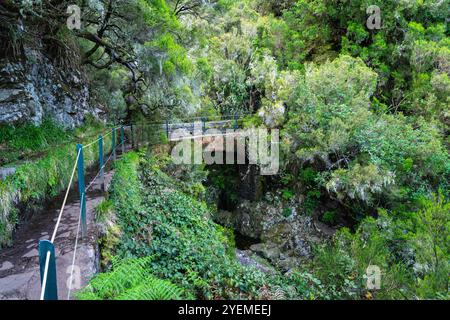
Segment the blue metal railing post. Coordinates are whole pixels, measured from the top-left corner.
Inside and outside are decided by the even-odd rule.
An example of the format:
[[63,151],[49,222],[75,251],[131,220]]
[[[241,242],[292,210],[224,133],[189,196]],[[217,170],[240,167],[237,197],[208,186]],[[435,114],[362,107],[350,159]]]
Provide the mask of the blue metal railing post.
[[114,127],[112,130],[112,148],[113,156],[113,160],[116,161],[116,130]]
[[47,253],[50,252],[50,256],[47,275],[46,283],[44,295],[44,300],[58,300],[57,287],[56,261],[55,256],[55,250],[54,246],[50,241],[46,240],[41,240],[39,243],[39,260],[40,272],[41,288],[43,285]]
[[104,153],[103,138],[101,134],[99,137],[99,158],[100,174],[101,188],[102,192],[105,192],[105,187],[104,168]]
[[170,137],[169,126],[169,122],[167,118],[166,121],[166,135],[168,140]]
[[120,135],[121,142],[121,146],[122,154],[126,153],[125,152],[125,135],[124,128],[125,127],[121,126]]
[[234,121],[234,130],[238,130],[238,116],[236,113],[234,116],[235,123]]
[[87,232],[86,209],[85,183],[84,168],[84,164],[83,147],[80,143],[77,146],[77,154],[80,153],[80,155],[78,161],[78,185],[80,198],[81,214],[81,224],[82,236],[85,237]]

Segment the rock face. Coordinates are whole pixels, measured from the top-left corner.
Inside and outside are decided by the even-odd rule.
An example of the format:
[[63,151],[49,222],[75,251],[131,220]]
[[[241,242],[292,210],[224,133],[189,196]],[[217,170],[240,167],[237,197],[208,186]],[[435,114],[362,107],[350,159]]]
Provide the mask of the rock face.
[[7,177],[11,175],[15,174],[16,170],[17,169],[13,167],[10,167],[6,168],[0,168],[0,180],[3,180]]
[[321,242],[323,238],[328,236],[320,231],[314,222],[312,217],[301,214],[299,209],[300,204],[293,203],[289,204],[284,203],[275,196],[267,195],[264,200],[257,202],[253,202],[246,200],[241,201],[235,212],[219,211],[215,219],[218,223],[234,229],[242,235],[256,239],[260,239],[261,243],[250,246],[251,251],[266,259],[276,266],[286,272],[312,257],[312,246]]
[[30,121],[39,125],[44,117],[51,117],[64,126],[71,128],[81,124],[88,112],[96,117],[96,111],[89,106],[89,90],[82,73],[78,70],[70,70],[59,66],[45,54],[44,46],[38,41],[31,46],[23,46],[20,57],[0,56],[0,123],[18,123]]
[[255,253],[251,251],[244,251],[237,249],[236,250],[236,258],[242,266],[253,267],[265,273],[272,273],[273,271],[273,267],[267,265],[268,263],[264,260],[255,255]]

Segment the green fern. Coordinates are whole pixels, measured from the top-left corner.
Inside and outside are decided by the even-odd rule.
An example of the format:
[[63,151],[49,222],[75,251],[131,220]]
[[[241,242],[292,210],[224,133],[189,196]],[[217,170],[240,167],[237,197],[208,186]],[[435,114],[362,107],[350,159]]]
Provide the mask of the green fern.
[[178,300],[182,299],[183,295],[183,290],[179,288],[170,282],[166,280],[162,280],[154,277],[150,275],[144,282],[122,293],[122,294],[115,298],[117,300]]
[[77,298],[81,300],[179,300],[187,297],[182,289],[168,281],[159,279],[152,275],[149,270],[151,270],[150,266],[151,256],[146,258],[119,260],[115,258],[112,259],[113,264],[111,272],[100,274],[94,278],[86,288],[77,294]]

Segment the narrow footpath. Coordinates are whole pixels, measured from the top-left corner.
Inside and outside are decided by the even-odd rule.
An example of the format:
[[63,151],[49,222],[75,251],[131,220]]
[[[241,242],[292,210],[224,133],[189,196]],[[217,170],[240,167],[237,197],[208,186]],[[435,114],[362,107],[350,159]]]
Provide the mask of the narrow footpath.
[[[22,223],[14,234],[12,247],[0,250],[0,300],[39,300],[41,288],[38,251],[39,240],[49,240],[54,229],[64,197],[64,192],[58,196],[46,201],[42,212],[33,215],[29,220]],[[80,201],[76,182],[74,184],[68,198],[55,241],[57,278],[58,284],[58,300],[67,300],[69,291],[69,280],[71,272],[80,212]],[[104,199],[100,179],[96,179],[87,193],[86,203],[87,207],[87,221],[88,229],[86,238],[79,237],[75,260],[74,277],[70,299],[74,299],[74,293],[78,288],[83,288],[98,271],[99,254],[95,221],[95,207]],[[110,162],[105,169],[105,186],[108,191],[113,174]],[[90,183],[98,170],[97,165],[86,175],[86,182]]]

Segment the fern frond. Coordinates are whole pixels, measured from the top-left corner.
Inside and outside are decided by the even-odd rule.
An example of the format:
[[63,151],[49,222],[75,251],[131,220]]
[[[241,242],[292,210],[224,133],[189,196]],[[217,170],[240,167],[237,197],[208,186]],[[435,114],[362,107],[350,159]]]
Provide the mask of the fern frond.
[[153,257],[144,257],[146,258],[120,260],[116,258],[112,258],[112,271],[100,274],[91,281],[88,287],[77,294],[78,299],[85,300],[174,300],[178,300],[184,297],[184,291],[168,281],[159,279],[154,276],[150,273],[150,263]]

